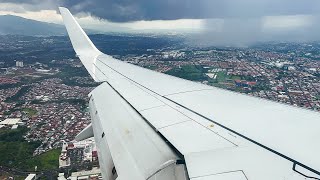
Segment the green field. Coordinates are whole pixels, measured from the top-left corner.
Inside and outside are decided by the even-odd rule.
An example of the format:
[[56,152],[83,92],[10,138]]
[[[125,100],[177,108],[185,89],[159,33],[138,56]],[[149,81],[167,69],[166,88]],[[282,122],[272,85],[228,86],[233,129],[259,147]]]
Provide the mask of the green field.
[[25,161],[27,170],[34,170],[34,167],[37,166],[37,170],[40,171],[51,170],[58,169],[59,163],[59,156],[61,152],[61,149],[55,149],[51,150],[38,156],[33,157]]
[[229,76],[229,79],[236,80],[241,80],[242,79],[241,76],[233,75]]
[[228,76],[227,76],[226,72],[220,71],[221,72],[217,72],[216,75],[217,75],[216,79],[209,79],[209,85],[212,85],[218,87],[223,87],[221,88],[225,87],[221,84],[218,83],[224,83],[226,80]]
[[227,72],[221,71],[217,73],[217,77],[216,78],[218,82],[225,82],[228,77],[226,73]]
[[24,108],[21,110],[25,112],[31,117],[37,114],[37,111],[33,109],[29,108]]

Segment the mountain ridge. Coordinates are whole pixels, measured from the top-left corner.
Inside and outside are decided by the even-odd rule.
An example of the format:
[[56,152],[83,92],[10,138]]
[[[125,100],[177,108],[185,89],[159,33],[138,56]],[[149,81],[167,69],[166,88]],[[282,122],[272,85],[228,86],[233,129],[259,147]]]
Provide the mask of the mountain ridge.
[[1,15],[0,18],[0,35],[19,35],[40,36],[49,36],[62,35],[66,35],[66,30],[64,26],[62,25],[51,23],[43,22],[25,18],[23,17],[11,15]]

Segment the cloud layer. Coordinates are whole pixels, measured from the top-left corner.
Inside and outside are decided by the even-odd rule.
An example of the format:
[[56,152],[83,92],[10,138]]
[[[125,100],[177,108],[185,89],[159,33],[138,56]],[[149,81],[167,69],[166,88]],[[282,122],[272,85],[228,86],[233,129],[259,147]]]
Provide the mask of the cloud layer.
[[112,21],[117,21],[121,22],[125,21],[144,20],[162,20],[206,18],[249,18],[267,16],[292,15],[301,14],[309,14],[318,13],[320,9],[320,2],[316,0],[133,0],[85,0],[81,1],[77,0],[68,0],[66,1],[62,1],[62,4],[70,8],[75,12],[86,12],[98,17]]
[[299,14],[314,14],[320,12],[320,1],[316,0],[0,0],[0,3],[5,3],[18,4],[21,6],[16,10],[20,10],[22,9],[34,11],[39,10],[57,9],[58,6],[65,6],[71,9],[72,13],[87,13],[106,20],[116,22],[121,22],[143,20],[162,20],[185,19],[230,18],[249,18],[267,16],[294,15]]
[[22,14],[26,17],[34,17],[40,19],[51,19],[54,21],[61,21],[61,17],[56,13],[58,6],[65,6],[71,10],[87,28],[94,27],[99,30],[114,31],[142,31],[148,29],[149,31],[164,30],[174,31],[176,29],[184,31],[199,31],[204,32],[192,40],[203,44],[232,45],[244,45],[259,41],[305,41],[320,40],[320,18],[319,14],[320,10],[320,0],[0,0],[0,14],[7,11]]

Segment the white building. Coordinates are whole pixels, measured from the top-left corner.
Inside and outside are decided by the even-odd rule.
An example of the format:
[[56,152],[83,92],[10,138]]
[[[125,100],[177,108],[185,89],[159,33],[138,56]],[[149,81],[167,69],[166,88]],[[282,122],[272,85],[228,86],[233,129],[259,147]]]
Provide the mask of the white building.
[[17,129],[19,125],[23,125],[25,123],[21,122],[21,119],[19,118],[8,118],[6,119],[5,120],[0,122],[0,128],[5,127],[10,127],[11,125],[11,129]]
[[99,168],[94,168],[91,170],[85,171],[73,172],[69,178],[67,179],[73,180],[71,179],[76,179],[80,180],[80,179],[84,180],[88,180],[93,178],[98,179],[98,178],[101,174],[101,172]]
[[36,174],[30,174],[24,179],[27,180],[34,180],[36,178]]
[[61,180],[66,180],[65,176],[64,178],[64,173],[59,173],[58,178],[56,179]]
[[24,66],[22,61],[16,61],[16,67],[23,67]]
[[18,118],[9,118],[5,119],[5,120],[0,122],[0,125],[15,125],[22,119]]

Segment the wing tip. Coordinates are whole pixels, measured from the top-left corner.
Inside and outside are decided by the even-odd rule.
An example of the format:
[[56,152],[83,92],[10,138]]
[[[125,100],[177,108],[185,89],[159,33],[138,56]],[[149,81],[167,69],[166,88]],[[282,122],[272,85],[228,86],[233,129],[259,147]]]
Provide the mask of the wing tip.
[[60,6],[60,7],[57,8],[61,11],[59,12],[64,11],[70,11],[65,7]]
[[61,15],[64,16],[62,15],[66,12],[70,13],[70,12],[67,8],[63,7],[58,7],[59,10]]
[[74,17],[68,9],[64,7],[59,7],[59,10],[66,28],[71,41],[75,51],[76,51],[77,54],[86,53],[88,50],[96,53],[101,54],[101,53],[95,46],[81,27],[78,23]]

